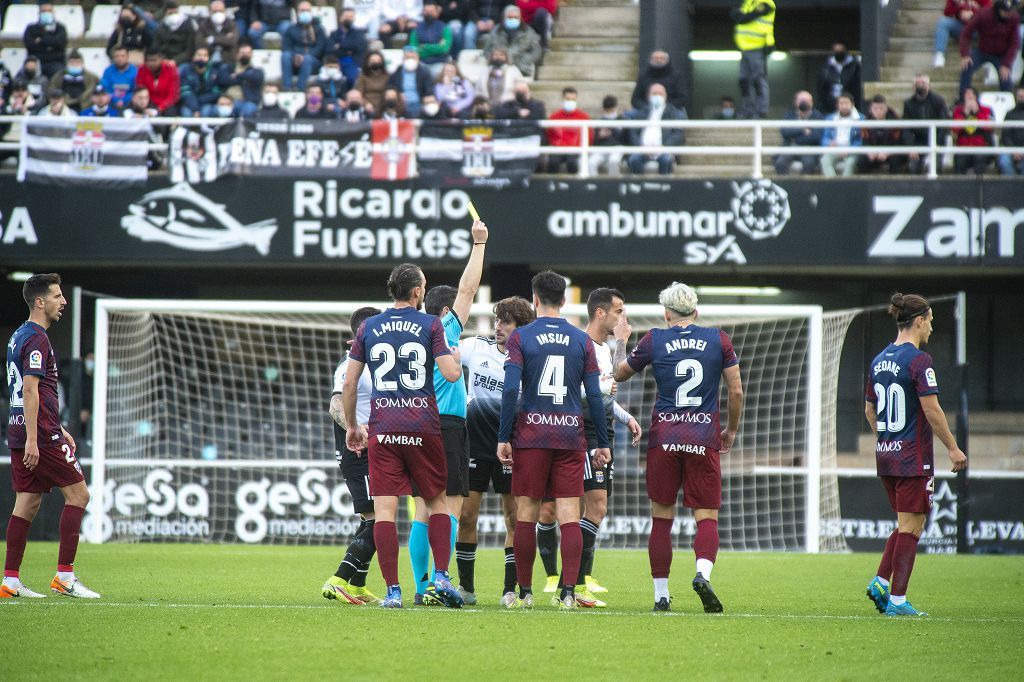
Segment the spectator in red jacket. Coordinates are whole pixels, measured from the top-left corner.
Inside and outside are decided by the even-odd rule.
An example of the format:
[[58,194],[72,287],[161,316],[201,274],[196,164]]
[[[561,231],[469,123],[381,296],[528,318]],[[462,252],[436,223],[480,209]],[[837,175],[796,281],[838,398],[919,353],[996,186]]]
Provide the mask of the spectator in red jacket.
[[945,54],[948,42],[951,37],[959,41],[959,37],[963,28],[978,10],[990,6],[992,0],[946,0],[944,11],[936,24],[934,45],[935,53],[933,64],[933,68],[944,68],[946,63]]
[[[962,100],[965,90],[970,86],[973,73],[985,63],[989,63],[998,69],[1001,91],[1011,92],[1010,72],[1020,47],[1020,15],[1018,11],[1019,0],[996,0],[992,6],[976,12],[965,26],[960,35],[961,74],[960,95]],[[979,37],[977,47],[971,48],[972,38],[977,33]]]
[[[954,108],[953,119],[967,122],[962,128],[955,128],[951,130],[956,147],[993,147],[993,127],[980,126],[978,122],[994,120],[993,111],[988,107],[979,104],[977,91],[971,87],[966,87],[961,102]],[[971,170],[976,174],[982,174],[995,158],[991,155],[956,154],[954,158],[954,168],[957,173],[965,174]]]
[[[578,91],[572,87],[565,87],[562,92],[563,99],[562,107],[549,116],[551,120],[590,120],[589,115],[578,109]],[[547,133],[549,146],[579,147],[581,143],[583,129],[579,127],[567,127],[565,128],[548,128]],[[579,170],[579,155],[575,153],[561,155],[550,155],[547,160],[546,171],[550,173],[558,173],[564,164],[568,173],[576,175]],[[594,132],[591,127],[587,136],[591,145],[594,139]]]
[[549,49],[549,43],[555,15],[557,14],[557,0],[515,0],[515,4],[521,9],[522,21],[532,27],[541,36],[542,49],[546,51]]
[[177,66],[173,61],[165,60],[160,50],[149,49],[145,57],[144,68],[139,69],[136,81],[137,87],[144,87],[148,90],[152,107],[158,110],[160,116],[177,116],[177,106],[180,96],[180,80]]

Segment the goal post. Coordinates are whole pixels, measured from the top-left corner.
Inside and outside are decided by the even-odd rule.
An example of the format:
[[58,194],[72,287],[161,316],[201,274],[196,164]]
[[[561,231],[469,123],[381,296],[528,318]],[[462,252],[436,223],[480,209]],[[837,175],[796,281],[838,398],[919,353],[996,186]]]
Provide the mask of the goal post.
[[[97,301],[91,490],[93,499],[83,533],[91,541],[266,542],[288,544],[342,544],[355,529],[350,499],[335,463],[332,427],[327,411],[333,372],[350,338],[349,315],[362,306],[388,307],[388,302],[320,302],[103,299]],[[701,305],[699,323],[723,328],[732,336],[740,361],[747,405],[733,452],[722,458],[723,504],[720,524],[723,549],[839,552],[846,544],[822,531],[839,519],[836,460],[835,386],[843,338],[853,313],[824,313],[818,305]],[[637,548],[645,546],[650,517],[645,484],[646,436],[632,448],[625,430],[615,428],[615,483],[601,537],[605,547]],[[653,376],[646,372],[619,386],[618,398],[647,432],[654,395]],[[499,546],[505,533],[497,496],[485,494],[480,525],[481,546]],[[662,306],[627,303],[626,312],[634,331],[629,348],[649,329],[664,324]],[[474,304],[464,337],[493,330],[491,304]],[[680,545],[694,532],[693,520],[682,512],[672,530]],[[565,316],[582,327],[587,321],[586,305],[572,304],[562,309]]]

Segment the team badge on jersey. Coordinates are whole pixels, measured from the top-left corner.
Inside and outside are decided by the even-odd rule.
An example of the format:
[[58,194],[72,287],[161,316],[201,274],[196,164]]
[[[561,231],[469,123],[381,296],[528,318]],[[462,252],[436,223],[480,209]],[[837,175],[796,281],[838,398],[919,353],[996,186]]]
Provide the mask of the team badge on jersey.
[[43,365],[43,358],[41,350],[33,350],[29,356],[29,369],[42,369]]
[[925,373],[926,384],[930,387],[937,387],[937,381],[936,374],[933,368],[928,368]]

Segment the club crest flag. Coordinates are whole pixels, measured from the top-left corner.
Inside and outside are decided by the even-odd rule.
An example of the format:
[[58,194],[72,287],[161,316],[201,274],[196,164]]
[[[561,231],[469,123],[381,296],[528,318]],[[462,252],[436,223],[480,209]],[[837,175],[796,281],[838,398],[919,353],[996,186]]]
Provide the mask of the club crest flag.
[[150,123],[144,119],[68,118],[26,118],[22,135],[18,176],[19,181],[37,182],[62,186],[89,186],[117,188],[145,183],[148,176],[147,164],[148,142],[151,131]]

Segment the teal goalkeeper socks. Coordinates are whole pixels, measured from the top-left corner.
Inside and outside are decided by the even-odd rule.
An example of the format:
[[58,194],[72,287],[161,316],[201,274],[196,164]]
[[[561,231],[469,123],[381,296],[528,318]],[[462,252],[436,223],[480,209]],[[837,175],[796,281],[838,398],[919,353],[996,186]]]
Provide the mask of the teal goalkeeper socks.
[[428,524],[414,520],[411,525],[409,540],[409,551],[413,574],[416,580],[416,593],[423,594],[430,583],[429,565],[431,552],[428,535]]
[[450,514],[451,524],[450,552],[450,556],[454,561],[455,555],[455,548],[457,540],[459,523],[457,518],[453,515]]

